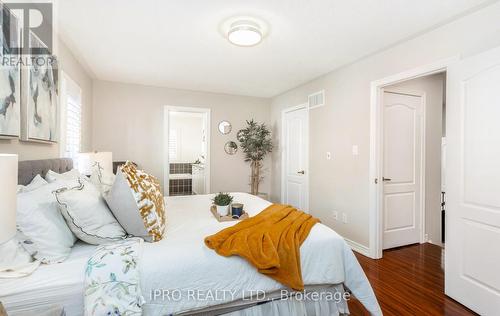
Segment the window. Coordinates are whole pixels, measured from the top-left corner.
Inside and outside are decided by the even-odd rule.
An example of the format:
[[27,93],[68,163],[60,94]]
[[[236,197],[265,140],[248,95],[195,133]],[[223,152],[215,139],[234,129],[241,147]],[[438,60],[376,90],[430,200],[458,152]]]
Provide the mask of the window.
[[69,95],[67,99],[66,110],[66,128],[65,147],[65,151],[64,156],[70,158],[75,158],[81,149],[81,104],[75,100]]
[[177,130],[173,129],[170,129],[169,134],[169,161],[172,162],[177,160],[178,158],[178,139]]
[[76,164],[78,154],[81,150],[82,126],[82,114],[81,93],[81,89],[75,82],[65,75],[63,77],[62,92],[61,99],[62,97],[61,120],[61,156],[69,158],[73,158]]

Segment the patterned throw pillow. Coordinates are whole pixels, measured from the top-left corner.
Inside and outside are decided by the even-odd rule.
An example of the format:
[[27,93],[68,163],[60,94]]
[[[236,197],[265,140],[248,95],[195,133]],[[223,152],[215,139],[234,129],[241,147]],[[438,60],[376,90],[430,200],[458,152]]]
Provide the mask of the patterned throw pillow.
[[112,212],[118,221],[128,234],[134,236],[141,237],[147,241],[154,242],[160,241],[163,237],[166,223],[165,208],[164,199],[158,179],[136,168],[132,163],[128,162],[119,168],[118,168],[115,180],[112,187],[105,195],[105,199]]

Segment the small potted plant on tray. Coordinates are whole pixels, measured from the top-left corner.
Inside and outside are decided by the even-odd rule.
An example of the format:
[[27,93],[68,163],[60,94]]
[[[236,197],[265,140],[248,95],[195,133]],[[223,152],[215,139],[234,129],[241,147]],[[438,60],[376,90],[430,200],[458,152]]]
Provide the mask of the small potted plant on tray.
[[227,216],[229,212],[229,207],[233,200],[233,197],[227,193],[224,193],[220,192],[213,198],[213,202],[216,207],[217,213],[222,216]]

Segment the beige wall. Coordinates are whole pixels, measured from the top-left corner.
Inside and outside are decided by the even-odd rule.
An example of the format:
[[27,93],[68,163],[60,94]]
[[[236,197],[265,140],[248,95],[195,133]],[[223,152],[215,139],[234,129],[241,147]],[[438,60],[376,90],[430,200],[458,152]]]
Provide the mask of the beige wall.
[[[163,136],[163,114],[165,105],[176,106],[203,107],[211,109],[211,192],[226,191],[249,191],[249,179],[250,169],[249,164],[244,162],[240,149],[236,155],[230,156],[225,153],[224,144],[231,140],[236,141],[236,132],[245,126],[245,120],[252,119],[269,124],[270,110],[268,99],[207,93],[102,81],[94,81],[93,138],[93,149],[103,151],[113,151],[113,160],[131,160],[137,162],[142,168],[156,176],[163,182],[163,169],[164,165],[163,152],[164,141]],[[221,135],[216,128],[221,120],[227,120],[233,124],[233,131],[227,135]],[[262,185],[261,191],[269,193],[270,183],[269,163],[266,163],[266,177]]]
[[[60,69],[73,79],[79,85],[82,90],[82,150],[86,151],[91,149],[92,133],[92,78],[73,55],[62,41],[58,41],[58,51],[57,55],[59,59]],[[59,144],[46,144],[31,142],[23,142],[16,139],[14,140],[0,140],[0,153],[14,153],[18,154],[20,160],[42,159],[49,158],[55,158],[60,156]]]
[[[496,3],[481,10],[379,53],[337,70],[272,99],[272,127],[277,141],[279,137],[281,110],[286,107],[293,106],[306,102],[308,94],[324,89],[326,90],[326,106],[312,110],[310,117],[310,205],[311,213],[317,216],[325,223],[331,226],[342,236],[369,247],[369,184],[374,180],[369,178],[370,97],[370,85],[371,81],[457,55],[466,57],[500,45],[500,3]],[[281,159],[278,149],[273,155],[272,174],[272,198],[275,202],[280,199]],[[347,213],[348,219],[347,225],[333,219],[332,214],[334,210]],[[359,156],[352,156],[352,145],[359,145]],[[326,151],[332,152],[333,160],[326,160]]]
[[441,159],[441,150],[443,107],[443,99],[445,79],[445,74],[435,74],[437,75],[428,76],[411,80],[387,87],[388,90],[395,89],[402,92],[423,92],[426,94],[425,119],[425,232],[428,236],[430,242],[441,246]]

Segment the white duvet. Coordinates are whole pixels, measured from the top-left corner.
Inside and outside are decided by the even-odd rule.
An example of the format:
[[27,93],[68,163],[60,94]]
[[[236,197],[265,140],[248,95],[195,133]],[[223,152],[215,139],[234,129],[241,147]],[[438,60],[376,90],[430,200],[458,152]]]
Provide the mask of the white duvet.
[[[233,222],[219,223],[209,211],[211,200],[209,195],[167,198],[167,231],[165,239],[155,244],[145,244],[141,267],[142,290],[147,302],[143,309],[149,315],[163,315],[198,309],[227,302],[250,295],[258,296],[261,291],[270,292],[284,289],[283,285],[264,275],[258,273],[256,269],[240,257],[222,257],[204,245],[204,238],[236,223]],[[305,285],[330,284],[344,283],[373,315],[381,315],[381,311],[370,285],[364,273],[351,250],[342,238],[331,229],[321,224],[316,224],[300,249],[302,273]],[[263,199],[244,193],[233,193],[235,202],[240,202],[245,205],[245,209],[252,217],[271,204]]]
[[[158,243],[144,243],[143,255],[140,266],[141,286],[146,302],[143,308],[145,315],[166,315],[213,306],[251,295],[283,289],[281,284],[262,274],[240,257],[222,257],[204,245],[204,238],[234,224],[234,222],[222,223],[217,222],[209,210],[211,195],[183,197],[170,197],[166,199],[167,224],[166,237]],[[42,266],[30,276],[20,279],[0,280],[0,298],[9,311],[19,311],[42,305],[60,304],[64,306],[69,316],[75,316],[83,314],[83,295],[84,273],[87,260],[93,252],[94,246],[80,244],[74,248],[70,257],[63,263]],[[300,249],[303,280],[305,285],[334,284],[344,283],[373,315],[382,315],[381,311],[367,278],[349,247],[339,235],[329,228],[321,224],[316,224]],[[269,202],[248,194],[234,193],[235,201],[243,203],[247,212],[252,216],[269,206]]]

